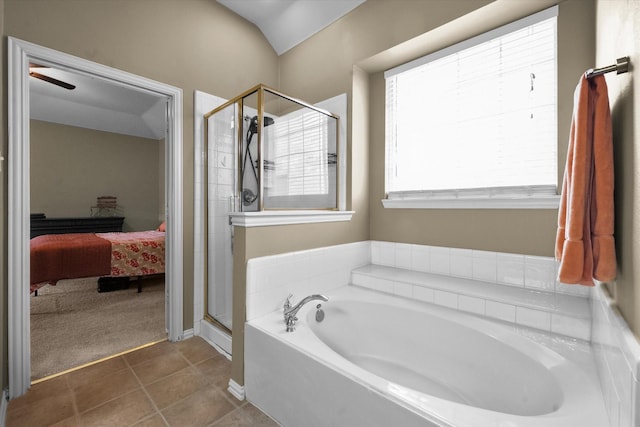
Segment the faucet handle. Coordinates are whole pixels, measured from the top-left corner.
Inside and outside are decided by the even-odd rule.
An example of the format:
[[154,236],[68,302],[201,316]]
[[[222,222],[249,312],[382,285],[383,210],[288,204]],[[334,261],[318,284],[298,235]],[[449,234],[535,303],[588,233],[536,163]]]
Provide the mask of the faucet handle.
[[289,320],[287,315],[287,311],[292,307],[291,303],[291,299],[293,296],[293,294],[289,294],[283,306],[283,314],[285,322],[288,322]]
[[291,308],[291,299],[293,296],[293,294],[289,294],[289,295],[286,300],[284,304],[283,308],[285,311]]

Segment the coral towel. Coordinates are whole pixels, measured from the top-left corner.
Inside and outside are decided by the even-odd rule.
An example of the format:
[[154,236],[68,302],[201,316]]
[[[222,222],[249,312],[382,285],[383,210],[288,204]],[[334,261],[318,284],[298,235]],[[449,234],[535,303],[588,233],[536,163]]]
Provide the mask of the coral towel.
[[617,271],[614,238],[614,171],[611,120],[606,82],[602,75],[588,79],[583,75],[576,89],[574,97],[574,109],[565,171],[560,202],[555,251],[556,258],[560,261],[558,278],[562,283],[594,286],[593,278],[605,282],[615,279]]

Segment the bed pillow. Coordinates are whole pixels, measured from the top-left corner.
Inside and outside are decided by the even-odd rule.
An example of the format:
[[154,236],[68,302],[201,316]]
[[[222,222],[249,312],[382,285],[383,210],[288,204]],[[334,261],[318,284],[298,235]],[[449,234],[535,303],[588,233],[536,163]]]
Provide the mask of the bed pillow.
[[166,221],[164,221],[157,229],[157,231],[165,232],[166,230]]

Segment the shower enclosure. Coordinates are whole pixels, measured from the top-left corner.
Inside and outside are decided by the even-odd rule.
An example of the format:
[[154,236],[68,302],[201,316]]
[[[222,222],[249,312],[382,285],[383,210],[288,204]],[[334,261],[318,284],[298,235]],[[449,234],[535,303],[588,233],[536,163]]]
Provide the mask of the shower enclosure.
[[232,329],[233,247],[233,227],[230,221],[230,214],[246,213],[252,215],[269,210],[337,210],[339,198],[338,189],[339,119],[336,115],[262,85],[258,85],[204,115],[204,154],[204,180],[206,200],[204,206],[206,244],[205,289],[205,318],[230,335]]

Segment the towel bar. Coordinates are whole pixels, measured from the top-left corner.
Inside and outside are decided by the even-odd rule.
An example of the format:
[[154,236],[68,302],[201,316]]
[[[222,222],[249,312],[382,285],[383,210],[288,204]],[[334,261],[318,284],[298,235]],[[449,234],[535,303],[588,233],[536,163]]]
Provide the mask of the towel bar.
[[616,74],[620,74],[628,72],[629,68],[630,60],[628,56],[616,59],[616,64],[600,68],[593,69],[589,69],[586,73],[586,77],[589,78],[599,75],[604,74],[611,72],[616,71]]

